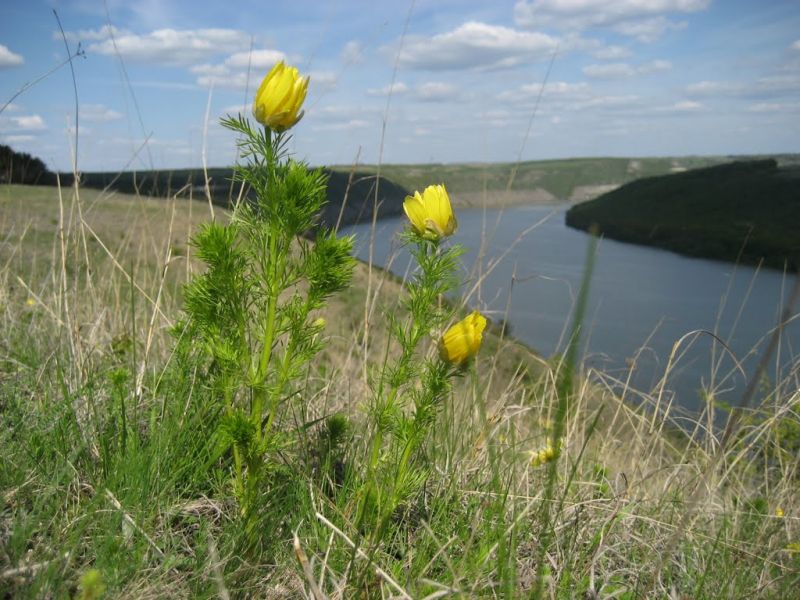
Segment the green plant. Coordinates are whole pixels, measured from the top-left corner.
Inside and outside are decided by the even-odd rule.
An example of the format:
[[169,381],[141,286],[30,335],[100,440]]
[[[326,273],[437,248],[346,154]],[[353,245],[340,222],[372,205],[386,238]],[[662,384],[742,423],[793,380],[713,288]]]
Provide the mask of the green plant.
[[[246,163],[236,168],[235,179],[253,189],[255,201],[237,204],[227,225],[214,221],[204,224],[191,241],[197,256],[206,266],[205,272],[195,277],[185,288],[185,318],[176,329],[179,350],[185,363],[201,369],[205,383],[224,413],[216,438],[218,455],[233,454],[233,489],[248,528],[254,531],[258,518],[258,496],[269,493],[270,478],[280,464],[279,453],[290,451],[300,440],[302,428],[288,426],[286,406],[304,402],[302,372],[322,347],[324,323],[314,317],[332,294],[348,286],[354,263],[351,256],[352,240],[318,226],[317,217],[325,201],[325,178],[321,170],[313,170],[287,156],[287,133],[254,128],[246,117],[223,118],[222,125],[240,134],[239,149]],[[316,229],[313,241],[305,235]]]

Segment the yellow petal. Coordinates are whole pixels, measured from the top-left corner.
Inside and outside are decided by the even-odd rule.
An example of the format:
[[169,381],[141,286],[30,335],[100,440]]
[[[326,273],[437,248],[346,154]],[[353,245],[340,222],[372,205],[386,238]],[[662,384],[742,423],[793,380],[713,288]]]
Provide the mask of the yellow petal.
[[477,311],[475,311],[449,328],[443,335],[440,346],[440,353],[443,360],[452,364],[461,365],[477,353],[482,341],[482,333],[486,324],[486,319]]
[[296,67],[287,67],[284,62],[280,60],[267,74],[259,87],[254,100],[253,113],[257,121],[277,131],[282,131],[291,127],[299,120],[302,115],[301,108],[306,96],[309,78],[300,76]]
[[418,204],[413,207],[413,211],[405,210],[411,221],[412,225],[419,235],[428,239],[437,240],[450,235],[455,231],[456,223],[447,193],[444,185],[433,185],[425,188],[422,193],[415,192],[414,197]]
[[403,204],[403,207],[406,214],[415,230],[422,236],[425,232],[425,228],[426,212],[419,192],[415,192],[414,196],[407,196]]

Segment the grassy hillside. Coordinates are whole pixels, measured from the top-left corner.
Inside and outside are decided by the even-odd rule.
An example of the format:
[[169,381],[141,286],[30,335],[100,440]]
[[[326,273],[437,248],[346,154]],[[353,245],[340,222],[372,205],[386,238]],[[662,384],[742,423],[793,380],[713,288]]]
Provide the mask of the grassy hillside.
[[[478,204],[480,196],[487,192],[490,202],[497,192],[505,191],[512,180],[511,191],[521,193],[524,199],[524,193],[543,192],[553,201],[563,201],[596,195],[595,186],[614,187],[638,178],[663,174],[685,169],[716,164],[728,160],[722,157],[666,157],[662,158],[581,158],[522,162],[518,164],[510,163],[482,163],[398,165],[381,165],[381,174],[409,190],[420,189],[431,182],[444,182],[451,193],[454,204],[459,205]],[[376,170],[374,166],[360,164],[359,169],[373,174]],[[331,167],[335,170],[347,171],[347,167]]]
[[[226,208],[231,207],[242,194],[247,195],[249,191],[232,182],[233,172],[231,168],[211,168],[206,172],[201,169],[180,169],[167,171],[91,172],[81,173],[81,186],[85,188],[156,197],[170,197],[174,195],[184,198],[204,200],[209,196],[215,205]],[[328,203],[322,216],[322,221],[330,226],[355,223],[372,218],[373,206],[377,203],[379,217],[401,214],[403,201],[408,191],[382,176],[376,197],[376,176],[360,171],[341,171],[326,169],[328,178],[327,193]],[[74,177],[70,174],[60,174],[61,185],[70,187]],[[50,172],[43,183],[56,186],[56,176]],[[209,182],[206,187],[206,174]]]
[[637,180],[591,201],[571,207],[566,216],[567,225],[585,230],[594,225],[606,236],[618,240],[657,246],[693,256],[756,263],[762,260],[769,266],[782,269],[786,263],[792,268],[800,268],[800,238],[797,234],[797,225],[800,221],[800,167],[790,166],[779,168],[775,160],[737,162],[675,174]]
[[[351,480],[378,469],[393,474],[394,464],[371,463],[368,443],[375,419],[371,382],[394,364],[399,351],[389,334],[407,315],[408,287],[387,273],[358,264],[352,285],[336,295],[322,315],[322,352],[291,380],[295,385],[273,430],[278,456],[256,497],[257,527],[244,527],[232,475],[240,456],[219,444],[231,421],[217,408],[220,391],[208,382],[223,367],[186,368],[171,330],[182,314],[183,285],[202,270],[188,238],[212,217],[205,201],[171,200],[44,187],[4,185],[0,193],[0,596],[12,598],[442,598],[508,598],[538,596],[550,598],[733,597],[789,598],[800,585],[800,513],[797,372],[764,392],[765,404],[749,414],[724,445],[717,432],[704,430],[715,418],[714,390],[708,390],[706,413],[691,418],[678,414],[660,390],[631,390],[613,374],[594,373],[572,380],[572,363],[557,357],[545,360],[494,330],[488,332],[475,362],[454,381],[423,440],[424,484],[372,531],[353,509],[364,499],[352,493]],[[417,360],[436,359],[436,337],[426,341]],[[391,398],[414,398],[422,383],[414,380]],[[687,434],[666,434],[680,417]],[[562,408],[564,434],[552,445]],[[217,208],[215,218],[223,224],[230,216]],[[622,398],[640,398],[635,408]]]
[[[391,164],[382,165],[378,197],[379,217],[402,214],[402,201],[408,193],[422,189],[433,182],[445,182],[455,207],[502,206],[562,202],[578,202],[593,198],[636,179],[678,172],[728,162],[730,157],[716,156],[686,157],[627,158],[587,158],[529,161],[518,163]],[[85,188],[159,197],[169,197],[174,194],[195,199],[206,197],[205,174],[202,169],[178,169],[169,171],[105,172],[87,172],[81,174],[81,185]],[[329,175],[328,196],[329,203],[323,216],[325,223],[334,224],[341,219],[341,223],[353,223],[372,216],[372,208],[375,201],[375,165],[341,166],[325,167]],[[231,168],[210,168],[207,172],[209,180],[208,190],[216,206],[229,207],[242,191],[231,183],[232,172]],[[782,155],[774,157],[780,165],[800,165],[800,155]],[[49,173],[39,178],[42,185],[56,185],[56,175]],[[72,174],[60,174],[62,185],[71,186]]]

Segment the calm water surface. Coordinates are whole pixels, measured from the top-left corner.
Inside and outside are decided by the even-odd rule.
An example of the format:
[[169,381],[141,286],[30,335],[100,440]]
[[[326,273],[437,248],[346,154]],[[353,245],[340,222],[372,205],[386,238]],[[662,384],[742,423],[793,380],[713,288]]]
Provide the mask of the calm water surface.
[[[652,390],[663,375],[673,345],[687,333],[698,330],[713,332],[727,344],[749,377],[794,283],[780,272],[680,256],[671,252],[604,239],[599,243],[588,308],[588,329],[585,339],[585,362],[613,377],[625,379],[635,358],[632,381],[639,390]],[[470,250],[463,260],[465,276],[470,278],[469,291],[481,276],[486,276],[467,303],[497,320],[508,314],[512,334],[548,357],[564,348],[573,301],[577,294],[586,259],[588,236],[564,225],[564,207],[532,206],[496,210],[462,210],[458,212],[459,228],[453,239]],[[718,397],[735,404],[748,380],[735,368],[735,362],[709,334],[688,335],[667,382],[668,392],[674,393],[676,404],[693,411],[701,406],[700,388],[714,386]],[[374,236],[374,262],[384,267],[391,260],[391,270],[402,276],[412,267],[408,254],[400,249],[396,234],[405,224],[405,217],[379,221]],[[800,351],[800,318],[785,329],[780,354],[768,372],[773,381],[791,371],[794,352]],[[367,260],[372,233],[369,224],[350,229],[357,235],[357,257]]]

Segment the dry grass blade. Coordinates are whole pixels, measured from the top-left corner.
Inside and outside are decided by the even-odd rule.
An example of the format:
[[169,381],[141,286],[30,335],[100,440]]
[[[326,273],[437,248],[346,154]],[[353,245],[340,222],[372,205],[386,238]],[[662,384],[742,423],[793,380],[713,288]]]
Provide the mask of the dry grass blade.
[[164,553],[158,545],[136,522],[130,514],[126,512],[121,504],[115,496],[110,490],[106,489],[105,494],[115,508],[120,511],[125,521],[144,538],[151,547],[160,557],[164,557]]
[[367,554],[360,549],[356,545],[348,536],[321,514],[317,511],[316,518],[327,527],[341,538],[350,548],[355,550],[358,557],[370,563],[374,569],[375,573],[396,591],[400,594],[401,597],[407,600],[412,600],[412,598],[388,573],[378,566],[374,564]]
[[317,583],[312,569],[308,559],[303,549],[297,532],[295,531],[293,535],[293,545],[296,557],[303,571],[306,580],[311,590],[313,600],[328,600],[326,595],[321,591]]

